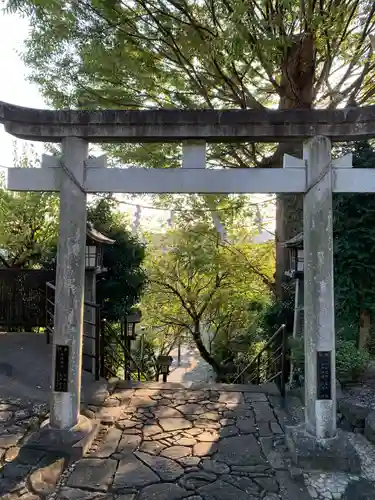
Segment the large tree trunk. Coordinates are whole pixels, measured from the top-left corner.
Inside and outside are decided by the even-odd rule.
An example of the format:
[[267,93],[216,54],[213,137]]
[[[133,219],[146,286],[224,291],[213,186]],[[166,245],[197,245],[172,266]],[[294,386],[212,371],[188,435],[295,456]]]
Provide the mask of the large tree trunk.
[[[313,101],[313,89],[315,69],[315,43],[313,34],[304,34],[292,39],[290,47],[286,49],[281,71],[280,94],[279,109],[306,108],[311,109]],[[286,195],[280,194],[277,198],[276,221],[276,291],[278,298],[283,299],[283,283],[285,272],[289,267],[289,254],[283,243],[303,230],[303,195],[299,194],[293,195]],[[274,167],[282,167],[283,153],[286,152],[301,156],[302,144],[291,148],[282,144],[278,149],[280,154],[275,156]]]
[[194,325],[194,329],[192,332],[193,338],[201,356],[207,363],[211,365],[215,372],[215,373],[219,379],[222,374],[222,371],[220,365],[207,350],[205,346],[202,341],[200,329],[200,320],[196,320]]

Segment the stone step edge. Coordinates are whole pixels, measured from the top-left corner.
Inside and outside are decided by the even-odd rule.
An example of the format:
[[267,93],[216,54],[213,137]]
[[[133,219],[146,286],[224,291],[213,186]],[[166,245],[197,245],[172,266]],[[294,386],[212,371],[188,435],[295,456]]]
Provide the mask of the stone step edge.
[[276,396],[280,396],[280,392],[275,383],[267,383],[258,385],[250,384],[235,384],[213,383],[205,383],[189,382],[185,383],[159,382],[138,382],[118,380],[111,380],[109,383],[109,388],[110,392],[114,392],[119,389],[139,389],[177,391],[207,391],[230,392],[257,393],[261,393]]

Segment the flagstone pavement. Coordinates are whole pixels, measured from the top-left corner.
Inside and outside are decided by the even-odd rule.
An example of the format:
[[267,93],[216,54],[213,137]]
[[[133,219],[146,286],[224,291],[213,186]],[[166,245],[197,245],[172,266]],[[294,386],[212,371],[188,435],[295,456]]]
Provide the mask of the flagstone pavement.
[[145,388],[119,389],[107,399],[103,407],[90,407],[102,421],[103,426],[100,438],[94,444],[89,454],[67,470],[52,498],[59,500],[180,500],[279,500],[310,499],[302,480],[302,472],[287,463],[283,442],[283,426],[286,418],[278,396],[267,393],[253,392],[260,389],[252,386],[238,386],[179,384],[164,384],[151,383]]

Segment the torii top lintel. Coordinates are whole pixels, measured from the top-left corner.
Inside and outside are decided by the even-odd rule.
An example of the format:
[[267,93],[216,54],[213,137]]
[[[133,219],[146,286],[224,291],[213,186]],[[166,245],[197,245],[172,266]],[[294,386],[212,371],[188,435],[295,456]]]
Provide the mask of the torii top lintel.
[[65,137],[80,137],[92,142],[180,142],[188,140],[204,140],[208,142],[289,142],[298,141],[318,135],[324,135],[335,141],[357,140],[375,137],[375,106],[346,108],[335,110],[305,110],[301,109],[285,110],[183,110],[164,109],[144,110],[42,110],[18,106],[0,101],[0,123],[3,123],[7,132],[19,138],[47,142],[59,142]]

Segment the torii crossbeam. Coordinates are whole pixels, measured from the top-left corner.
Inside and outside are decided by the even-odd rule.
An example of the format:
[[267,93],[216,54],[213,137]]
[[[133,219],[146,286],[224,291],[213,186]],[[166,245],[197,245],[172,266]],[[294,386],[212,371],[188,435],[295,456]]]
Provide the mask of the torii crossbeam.
[[65,137],[80,137],[92,142],[181,142],[185,140],[205,140],[209,142],[301,142],[307,138],[322,135],[329,137],[333,141],[342,141],[366,139],[375,136],[375,106],[362,107],[351,107],[334,110],[309,110],[303,109],[281,110],[258,109],[254,110],[188,110],[166,109],[142,110],[98,110],[94,111],[78,110],[42,110],[18,106],[0,101],[0,123],[4,124],[6,131],[15,136],[20,138],[46,142],[60,142]]

